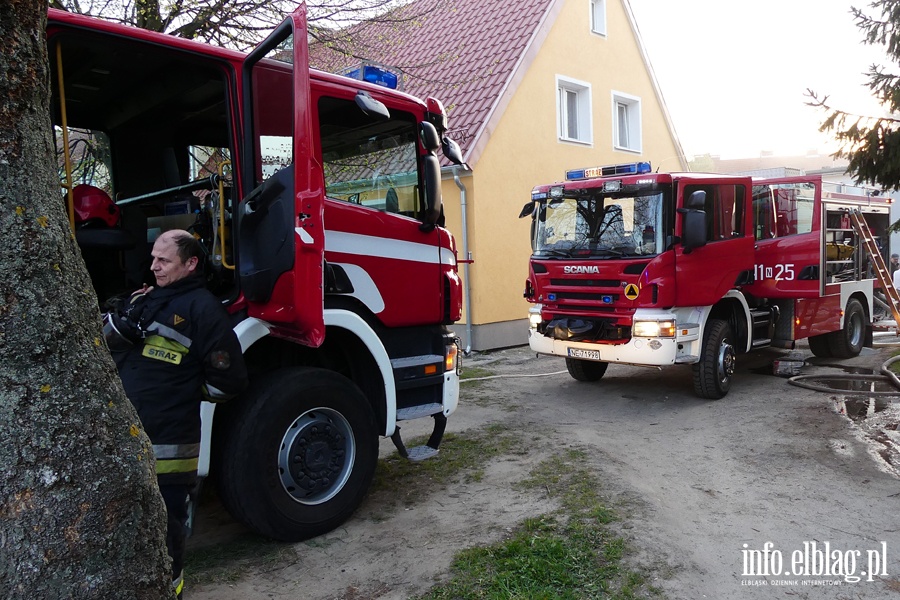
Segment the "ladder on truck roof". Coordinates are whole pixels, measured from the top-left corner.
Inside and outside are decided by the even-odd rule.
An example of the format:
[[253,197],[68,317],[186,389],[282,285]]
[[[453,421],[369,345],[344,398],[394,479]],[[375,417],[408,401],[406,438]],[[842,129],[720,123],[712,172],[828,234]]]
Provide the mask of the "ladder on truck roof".
[[866,250],[873,262],[875,273],[887,300],[897,326],[898,335],[900,335],[900,295],[893,284],[892,275],[888,270],[880,251],[864,217],[859,208],[850,209],[851,222]]

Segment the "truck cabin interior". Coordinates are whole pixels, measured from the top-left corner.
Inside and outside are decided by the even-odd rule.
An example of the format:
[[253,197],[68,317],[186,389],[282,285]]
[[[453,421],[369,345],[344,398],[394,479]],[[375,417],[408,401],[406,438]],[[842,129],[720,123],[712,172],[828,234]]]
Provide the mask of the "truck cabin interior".
[[[206,270],[209,287],[223,298],[231,292],[234,280],[228,224],[231,209],[229,161],[232,141],[228,127],[227,69],[202,57],[142,42],[87,32],[66,32],[51,34],[48,47],[51,60],[52,112],[61,184],[69,180],[74,188],[76,236],[100,301],[131,292],[143,283],[153,284],[150,253],[154,239],[165,230],[177,228],[193,231],[210,254]],[[118,205],[106,208],[106,218],[94,218],[101,194],[108,194]],[[222,187],[209,179],[216,172],[224,174]],[[66,175],[64,153],[68,152],[71,163],[70,179]],[[67,125],[68,149],[63,134],[63,122]],[[60,75],[64,81],[64,91],[59,88]]]

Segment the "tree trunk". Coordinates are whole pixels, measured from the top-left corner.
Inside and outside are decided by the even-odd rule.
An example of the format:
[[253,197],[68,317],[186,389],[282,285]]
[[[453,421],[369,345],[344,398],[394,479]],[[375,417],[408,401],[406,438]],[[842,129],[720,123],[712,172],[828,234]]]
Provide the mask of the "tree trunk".
[[69,227],[56,176],[49,108],[49,79],[45,32],[47,0],[0,0],[0,31],[4,32],[0,52],[0,389],[0,596],[7,598],[167,598],[173,596],[165,538],[165,510],[157,489],[151,447],[124,392],[102,337],[97,300]]

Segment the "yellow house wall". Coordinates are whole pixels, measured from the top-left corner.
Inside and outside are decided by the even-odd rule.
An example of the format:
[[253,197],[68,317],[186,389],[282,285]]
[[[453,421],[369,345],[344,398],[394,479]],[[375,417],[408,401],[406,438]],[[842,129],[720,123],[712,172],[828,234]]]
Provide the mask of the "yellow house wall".
[[[589,0],[567,0],[541,47],[492,132],[481,156],[477,159],[472,176],[461,178],[467,189],[468,247],[475,261],[471,268],[472,323],[476,326],[526,318],[529,305],[522,297],[530,253],[530,218],[516,218],[535,185],[563,179],[566,169],[616,163],[651,160],[654,169],[680,170],[677,145],[672,138],[621,0],[607,0],[607,37],[591,33]],[[558,141],[556,75],[591,84],[593,141],[590,145]],[[641,153],[618,151],[613,148],[612,119],[612,90],[641,98],[642,148]],[[458,187],[446,178],[443,187],[447,225],[455,236],[463,259]],[[526,341],[523,328],[522,343]]]

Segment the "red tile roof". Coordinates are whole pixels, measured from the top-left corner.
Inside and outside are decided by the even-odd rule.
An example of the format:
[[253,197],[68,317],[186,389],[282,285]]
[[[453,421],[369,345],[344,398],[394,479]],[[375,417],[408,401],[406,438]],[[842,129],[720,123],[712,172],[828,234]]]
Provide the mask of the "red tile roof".
[[[353,52],[375,62],[403,71],[403,90],[418,97],[434,96],[442,101],[449,114],[451,135],[460,145],[468,161],[476,141],[513,77],[540,25],[556,0],[416,0],[389,15],[398,20],[409,14],[425,15],[410,22],[396,23],[370,21],[355,26],[346,31]],[[360,59],[340,53],[321,44],[313,44],[310,50],[312,66],[326,71],[341,72],[360,63]]]

